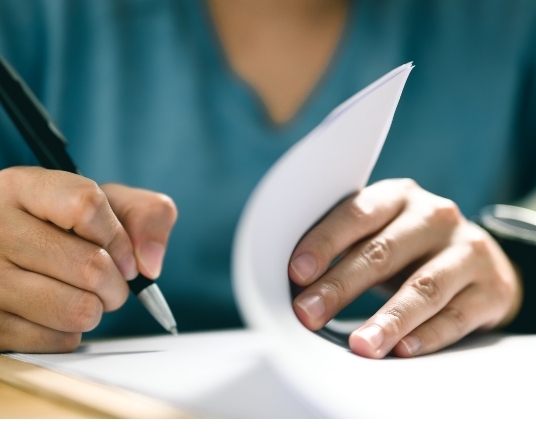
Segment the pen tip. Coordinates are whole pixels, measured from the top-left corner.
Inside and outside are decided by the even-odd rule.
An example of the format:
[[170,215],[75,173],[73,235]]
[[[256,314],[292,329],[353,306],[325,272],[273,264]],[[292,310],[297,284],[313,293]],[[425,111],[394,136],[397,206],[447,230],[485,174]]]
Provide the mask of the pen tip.
[[172,335],[176,336],[180,335],[179,334],[176,327],[172,327],[169,331]]

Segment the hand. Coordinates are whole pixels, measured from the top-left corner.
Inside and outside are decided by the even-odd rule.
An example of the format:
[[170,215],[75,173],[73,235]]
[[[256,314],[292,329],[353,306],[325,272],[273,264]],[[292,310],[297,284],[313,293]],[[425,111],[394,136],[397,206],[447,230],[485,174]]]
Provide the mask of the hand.
[[[294,300],[293,308],[300,321],[311,330],[319,330],[341,310],[369,288],[385,282],[402,281],[397,291],[385,305],[350,336],[349,345],[356,354],[371,358],[382,358],[392,351],[396,356],[409,357],[432,353],[455,342],[476,329],[491,329],[514,318],[521,305],[521,287],[513,267],[499,246],[484,230],[464,218],[453,202],[424,191],[411,180],[398,179],[382,181],[372,185],[338,205],[317,225],[304,236],[293,253],[289,266],[289,277],[299,286],[309,286]],[[332,262],[342,255],[341,260],[331,267]]]
[[0,171],[0,351],[41,352],[63,352],[75,350],[80,341],[81,333],[95,328],[99,322],[103,312],[117,309],[126,301],[129,291],[126,281],[135,278],[139,272],[152,279],[159,276],[168,237],[177,216],[176,208],[170,198],[161,194],[111,184],[100,187],[93,181],[78,175],[35,167],[15,167]]

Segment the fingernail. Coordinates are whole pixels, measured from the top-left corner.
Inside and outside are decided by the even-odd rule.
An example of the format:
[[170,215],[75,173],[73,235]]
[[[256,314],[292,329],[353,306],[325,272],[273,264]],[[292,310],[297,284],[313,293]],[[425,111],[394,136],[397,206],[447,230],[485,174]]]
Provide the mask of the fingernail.
[[410,355],[416,354],[421,348],[422,343],[419,337],[415,335],[409,335],[405,337],[400,341],[405,345],[405,346],[407,350]]
[[384,334],[382,328],[376,325],[372,325],[370,326],[356,331],[355,334],[367,342],[373,351],[378,350],[382,344],[384,340]]
[[138,258],[143,265],[149,273],[151,278],[156,279],[160,275],[162,267],[165,250],[165,246],[161,244],[153,242],[148,242],[139,247],[138,252]]
[[318,265],[316,260],[311,254],[305,253],[292,260],[291,265],[292,268],[296,273],[304,282],[308,280],[316,273]]
[[137,277],[138,271],[135,258],[133,254],[129,253],[123,260],[119,266],[120,271],[127,281],[129,281]]
[[306,295],[298,301],[297,300],[296,305],[302,309],[309,317],[315,320],[321,319],[325,313],[326,309],[325,305],[322,298],[317,295]]

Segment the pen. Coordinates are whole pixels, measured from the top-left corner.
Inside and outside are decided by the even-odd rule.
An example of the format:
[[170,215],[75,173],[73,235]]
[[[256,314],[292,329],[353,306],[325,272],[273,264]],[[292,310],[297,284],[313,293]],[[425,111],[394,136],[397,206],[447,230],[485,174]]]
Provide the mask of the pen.
[[[48,169],[61,170],[82,175],[66,151],[67,141],[61,132],[40,102],[24,81],[10,64],[0,55],[0,101],[23,137],[43,167]],[[177,325],[169,307],[157,284],[140,274],[135,279],[127,282],[130,289],[154,318],[170,333],[177,335]]]

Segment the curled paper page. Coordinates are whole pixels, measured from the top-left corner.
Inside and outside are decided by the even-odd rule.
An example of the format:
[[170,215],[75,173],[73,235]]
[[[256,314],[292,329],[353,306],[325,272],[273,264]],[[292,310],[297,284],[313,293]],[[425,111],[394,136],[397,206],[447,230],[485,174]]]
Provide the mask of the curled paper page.
[[339,106],[316,128],[281,157],[265,176],[252,194],[242,215],[235,238],[233,256],[233,271],[235,294],[247,323],[253,328],[277,331],[284,333],[295,332],[301,337],[305,331],[296,318],[291,307],[290,291],[287,269],[290,257],[299,239],[335,204],[344,197],[364,187],[376,162],[388,132],[404,86],[413,65],[408,63],[392,71],[367,87]]

